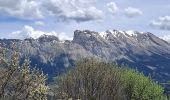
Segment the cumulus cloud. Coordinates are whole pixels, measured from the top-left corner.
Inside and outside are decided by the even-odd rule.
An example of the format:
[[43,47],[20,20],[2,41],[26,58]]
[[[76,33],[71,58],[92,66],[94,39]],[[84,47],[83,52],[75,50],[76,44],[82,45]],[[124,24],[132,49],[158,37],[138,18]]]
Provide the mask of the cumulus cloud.
[[42,21],[35,21],[34,24],[38,26],[45,26],[45,23]]
[[103,12],[92,5],[95,1],[96,0],[4,0],[0,0],[0,14],[5,14],[9,16],[26,19],[39,19],[50,16],[56,17],[57,19],[61,19],[62,21],[69,20],[74,20],[78,22],[96,20],[98,20],[102,19],[103,13]]
[[44,2],[44,6],[49,14],[61,19],[62,20],[75,20],[76,22],[80,22],[94,20],[98,20],[102,19],[103,13],[103,12],[95,7],[96,6],[91,5],[91,1],[89,0],[84,1],[86,0],[48,0],[48,2],[47,0],[45,4]]
[[115,2],[111,2],[107,4],[107,7],[109,11],[113,14],[116,14],[117,13],[119,9],[116,4]]
[[44,17],[40,9],[40,7],[41,3],[39,2],[36,1],[38,0],[33,1],[35,0],[0,0],[0,13],[3,14],[8,15],[14,17],[25,19],[33,19],[42,18]]
[[131,7],[129,7],[124,10],[124,14],[128,17],[131,18],[143,15],[143,12],[139,9]]
[[73,40],[73,37],[68,36],[66,33],[62,32],[63,33],[60,33],[56,36],[59,37],[60,40]]
[[102,11],[99,10],[94,7],[88,7],[90,8],[79,9],[75,11],[69,12],[71,13],[66,13],[66,14],[61,16],[61,18],[69,19],[74,20],[78,22],[87,21],[94,20],[98,20],[102,19],[102,13],[103,15]]
[[154,20],[150,22],[150,26],[156,28],[164,30],[170,30],[170,16],[162,16],[160,17],[156,20]]
[[54,31],[50,32],[46,32],[38,30],[36,30],[32,27],[27,25],[25,25],[22,30],[20,30],[13,32],[10,34],[9,33],[9,38],[15,39],[19,39],[32,38],[36,39],[43,35],[53,35],[59,37],[60,40],[71,40],[72,38],[73,37],[69,37],[66,33],[58,33]]
[[161,38],[166,41],[169,42],[170,42],[170,34],[166,35],[163,36],[159,38]]

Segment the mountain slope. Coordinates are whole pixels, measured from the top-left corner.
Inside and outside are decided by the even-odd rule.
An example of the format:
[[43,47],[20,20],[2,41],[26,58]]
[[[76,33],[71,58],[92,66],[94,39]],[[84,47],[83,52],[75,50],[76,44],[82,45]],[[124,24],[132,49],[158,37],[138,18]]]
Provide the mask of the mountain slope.
[[36,65],[40,67],[44,72],[49,74],[49,76],[54,76],[59,74],[70,68],[70,66],[74,66],[75,60],[83,58],[88,58],[93,57],[102,61],[111,62],[115,61],[119,64],[127,64],[133,68],[143,72],[147,75],[151,75],[154,79],[161,82],[165,82],[170,80],[170,44],[167,42],[157,37],[151,33],[147,32],[148,33],[142,33],[134,31],[127,31],[109,30],[105,32],[100,32],[100,33],[92,31],[86,30],[83,31],[77,30],[74,33],[74,37],[72,41],[60,41],[57,37],[53,36],[44,35],[37,39],[33,39],[17,40],[6,39],[0,40],[1,46],[11,49],[10,46],[12,42],[15,42],[17,51],[19,51],[21,55],[22,59],[28,57],[31,59],[32,65]]

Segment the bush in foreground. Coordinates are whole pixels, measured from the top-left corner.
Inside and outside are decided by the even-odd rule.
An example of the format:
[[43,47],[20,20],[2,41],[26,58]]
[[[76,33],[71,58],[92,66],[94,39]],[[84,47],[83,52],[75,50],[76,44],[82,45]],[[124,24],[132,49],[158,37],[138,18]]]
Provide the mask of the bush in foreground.
[[164,90],[163,87],[162,87],[156,83],[152,80],[151,79],[150,77],[146,77],[141,73],[138,72],[134,70],[127,69],[123,69],[122,72],[122,80],[124,87],[125,94],[127,99],[130,100],[165,100],[165,99],[163,95]]
[[109,64],[101,62],[98,62],[92,59],[89,60],[87,59],[80,61],[77,62],[76,67],[64,75],[58,77],[57,84],[57,88],[55,91],[56,95],[56,99],[67,99],[71,98],[74,100],[80,99],[81,100],[165,100],[163,94],[163,88],[149,78],[144,76],[144,75],[136,71],[131,70],[123,68],[119,68],[117,65],[113,64]]
[[11,57],[11,60],[9,60],[5,59],[5,54],[4,54],[2,49],[1,48],[0,57],[0,100],[46,100],[47,98],[47,92],[48,88],[45,83],[46,81],[46,77],[42,72],[41,74],[38,70],[34,69],[30,71],[30,64],[29,60],[26,59],[24,63],[20,66],[19,61],[19,56],[17,52],[14,52]]

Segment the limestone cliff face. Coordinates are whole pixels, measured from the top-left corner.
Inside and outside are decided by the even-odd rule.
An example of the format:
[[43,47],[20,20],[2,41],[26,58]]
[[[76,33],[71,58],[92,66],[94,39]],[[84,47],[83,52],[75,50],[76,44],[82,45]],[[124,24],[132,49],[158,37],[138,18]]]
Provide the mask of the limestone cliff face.
[[0,45],[11,50],[10,45],[15,41],[17,51],[19,51],[21,55],[21,59],[27,56],[31,59],[32,65],[35,65],[42,69],[44,72],[49,74],[49,76],[54,76],[65,71],[73,66],[76,60],[83,58],[88,58],[93,57],[102,61],[111,62],[115,61],[119,64],[126,64],[146,74],[146,75],[151,74],[153,78],[157,80],[162,82],[170,80],[170,44],[167,42],[157,37],[151,33],[147,32],[148,33],[142,33],[134,31],[128,31],[108,30],[105,32],[97,32],[86,30],[83,31],[77,30],[74,33],[74,37],[72,41],[60,41],[57,37],[53,36],[44,35],[37,39],[27,39],[23,40],[11,39],[4,39],[0,40]]

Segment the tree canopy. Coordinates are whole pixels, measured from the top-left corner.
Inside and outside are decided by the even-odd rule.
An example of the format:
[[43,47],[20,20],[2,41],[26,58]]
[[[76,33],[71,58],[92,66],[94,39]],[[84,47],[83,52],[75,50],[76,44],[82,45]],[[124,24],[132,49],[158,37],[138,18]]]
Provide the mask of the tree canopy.
[[145,77],[142,73],[140,73],[137,71],[125,68],[122,65],[121,69],[118,65],[112,63],[112,64],[109,63],[99,62],[93,59],[83,59],[85,60],[81,60],[76,63],[76,67],[65,74],[57,78],[57,83],[55,91],[56,95],[56,99],[67,99],[71,98],[74,100],[79,100],[77,99],[86,100],[165,100],[163,93],[163,87],[162,87],[158,84],[150,79],[149,77]]

